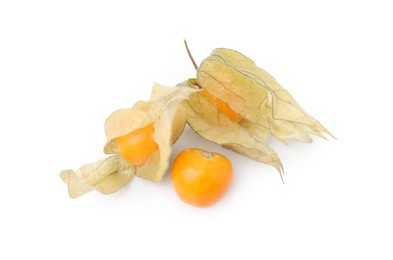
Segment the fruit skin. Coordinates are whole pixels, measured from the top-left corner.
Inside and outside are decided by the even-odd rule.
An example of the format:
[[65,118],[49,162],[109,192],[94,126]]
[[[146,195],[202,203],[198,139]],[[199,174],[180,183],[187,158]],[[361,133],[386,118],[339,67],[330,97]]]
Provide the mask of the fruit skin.
[[233,169],[229,160],[221,154],[215,153],[210,153],[201,149],[192,148],[182,151],[176,158],[173,164],[172,171],[172,182],[177,195],[185,202],[192,205],[200,207],[208,207],[219,201],[226,193],[233,179]]
[[139,166],[143,165],[147,160],[153,151],[154,150],[159,148],[153,137],[154,132],[154,128],[153,124],[149,124],[125,135],[117,138],[115,141],[120,154],[125,160],[134,165]]

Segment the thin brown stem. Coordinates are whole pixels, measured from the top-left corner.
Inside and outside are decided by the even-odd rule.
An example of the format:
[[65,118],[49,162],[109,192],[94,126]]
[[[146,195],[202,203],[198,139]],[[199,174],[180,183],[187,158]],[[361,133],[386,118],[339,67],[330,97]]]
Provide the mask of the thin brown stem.
[[189,57],[191,61],[192,62],[195,69],[198,70],[198,67],[194,59],[193,58],[188,46],[186,39],[184,39],[184,43]]

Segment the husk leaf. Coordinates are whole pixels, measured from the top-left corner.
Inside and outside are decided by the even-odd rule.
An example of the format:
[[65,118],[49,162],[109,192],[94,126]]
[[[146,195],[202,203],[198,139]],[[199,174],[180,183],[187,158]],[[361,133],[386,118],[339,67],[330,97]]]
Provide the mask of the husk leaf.
[[282,142],[297,141],[309,143],[313,141],[309,134],[313,134],[325,138],[322,133],[330,134],[328,130],[317,121],[306,113],[294,99],[289,92],[284,89],[268,72],[256,66],[254,62],[239,52],[228,49],[220,48],[213,51],[210,56],[203,61],[198,69],[196,82],[200,87],[205,89],[226,103],[236,112],[247,120],[256,124],[258,128],[267,130]]
[[[185,126],[186,120],[186,116],[179,104],[196,90],[189,88],[182,88],[166,87],[155,83],[152,88],[152,93],[149,101],[139,101],[132,108],[124,109],[120,109],[111,114],[105,122],[105,132],[107,139],[104,149],[105,154],[115,154],[105,159],[94,163],[86,164],[76,171],[68,170],[62,171],[60,174],[61,179],[67,184],[70,197],[75,198],[93,190],[96,190],[102,193],[107,194],[117,191],[127,185],[134,175],[158,182],[166,172],[168,166],[173,144],[180,136]],[[127,134],[149,124],[154,124],[155,131],[153,137],[159,148],[152,153],[144,165],[140,166],[133,165],[122,159],[118,152],[115,141],[116,138]]]
[[105,123],[105,131],[107,138],[107,143],[104,148],[104,152],[110,154],[118,152],[115,143],[116,138],[129,133],[139,128],[153,123],[155,131],[153,137],[158,145],[159,149],[153,152],[144,165],[136,167],[135,176],[142,177],[156,182],[160,181],[168,168],[169,160],[172,150],[172,145],[180,136],[185,126],[186,120],[185,113],[179,105],[185,99],[187,99],[189,94],[196,91],[191,88],[182,88],[166,87],[155,83],[152,88],[151,96],[148,102],[139,101],[131,108],[118,110],[108,117]]
[[[252,135],[248,129],[242,124],[237,123],[233,121],[226,115],[220,112],[214,104],[214,103],[198,92],[190,95],[189,99],[185,100],[183,103],[187,116],[187,121],[191,128],[206,139],[242,154],[243,154],[253,159],[270,165],[276,168],[281,175],[282,172],[282,165],[278,156],[272,149],[263,142],[263,138],[258,138]],[[189,85],[188,81],[177,85],[180,87]]]
[[266,71],[256,66],[254,62],[242,54],[232,50],[220,48],[213,51],[209,57],[203,60],[197,71],[197,78],[179,84],[180,87],[193,87],[206,90],[212,95],[227,104],[232,110],[243,118],[237,123],[218,109],[216,105],[203,95],[199,93],[192,94],[188,100],[184,101],[184,106],[187,113],[187,121],[192,128],[203,137],[255,160],[271,165],[277,169],[282,177],[283,168],[279,158],[275,152],[266,144],[268,139],[272,135],[284,143],[291,141],[312,142],[310,133],[325,138],[323,133],[332,134],[316,120],[307,114],[287,91]]
[[65,170],[60,173],[61,179],[67,184],[69,196],[75,198],[93,190],[96,190],[105,194],[110,194],[126,186],[133,176],[135,172],[135,168],[133,165],[129,164],[116,155],[115,155],[94,163],[86,164],[76,171],[70,170]]

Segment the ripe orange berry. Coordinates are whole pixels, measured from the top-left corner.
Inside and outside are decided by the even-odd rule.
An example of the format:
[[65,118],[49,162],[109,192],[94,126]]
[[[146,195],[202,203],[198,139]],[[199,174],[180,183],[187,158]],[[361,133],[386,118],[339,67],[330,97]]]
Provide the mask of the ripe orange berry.
[[229,107],[229,105],[224,102],[213,95],[206,90],[201,90],[201,94],[214,103],[219,111],[224,114],[228,116],[235,122],[239,122],[244,119],[243,118]]
[[[209,93],[206,89],[203,89],[199,92],[209,100],[214,103],[219,111],[224,114],[231,118],[234,122],[239,122],[243,120],[243,117],[241,116],[231,109],[229,105],[213,95],[214,94]],[[201,88],[197,83],[195,78],[189,78],[188,83],[195,86],[199,88]]]
[[115,141],[120,154],[123,158],[132,164],[139,166],[143,165],[147,160],[153,151],[154,150],[159,148],[153,137],[154,129],[153,124],[149,124],[125,135],[117,138]]
[[173,164],[172,173],[172,181],[177,195],[185,202],[192,205],[200,207],[208,207],[219,201],[226,193],[232,181],[233,175],[232,165],[228,159],[222,155],[217,153],[211,153],[197,148],[193,148],[181,152],[176,158]]

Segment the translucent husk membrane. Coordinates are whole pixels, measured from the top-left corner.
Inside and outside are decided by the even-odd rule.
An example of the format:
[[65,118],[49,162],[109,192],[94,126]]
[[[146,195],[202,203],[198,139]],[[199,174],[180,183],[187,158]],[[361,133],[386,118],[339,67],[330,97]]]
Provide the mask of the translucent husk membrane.
[[[159,182],[167,170],[172,149],[172,144],[176,142],[183,130],[186,122],[186,116],[180,104],[191,93],[195,91],[194,89],[166,87],[155,83],[152,88],[152,94],[148,102],[141,101],[137,102],[132,108],[117,110],[108,117],[105,123],[105,132],[107,139],[104,149],[104,153],[112,155],[105,159],[97,162],[86,164],[76,171],[70,170],[65,170],[60,173],[60,177],[67,184],[70,197],[75,198],[93,190],[106,194],[112,193],[126,186],[134,176],[145,178],[155,182]],[[136,166],[129,163],[120,157],[114,140],[117,138],[149,124],[154,124],[155,131],[153,137],[160,149],[154,150],[144,165],[140,166]]]
[[232,110],[244,119],[237,123],[219,110],[210,100],[200,93],[193,93],[183,104],[187,114],[187,122],[198,134],[207,139],[256,160],[273,166],[282,174],[283,167],[278,155],[267,144],[268,136],[273,136],[285,143],[296,141],[312,143],[311,134],[324,138],[323,133],[331,135],[328,130],[316,120],[307,114],[287,91],[266,71],[256,66],[253,61],[237,51],[222,48],[215,50],[202,62],[197,71],[197,77],[179,84],[180,87],[204,89],[228,105]]

